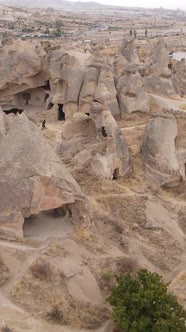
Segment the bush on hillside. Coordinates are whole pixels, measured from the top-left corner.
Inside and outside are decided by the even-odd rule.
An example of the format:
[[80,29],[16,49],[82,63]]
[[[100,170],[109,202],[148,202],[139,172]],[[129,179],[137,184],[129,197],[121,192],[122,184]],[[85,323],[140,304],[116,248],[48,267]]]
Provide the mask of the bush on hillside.
[[140,270],[133,275],[129,273],[122,275],[116,276],[117,285],[111,289],[111,294],[108,299],[108,300],[113,307],[113,316],[114,322],[119,331],[126,332],[186,332],[186,312],[182,306],[177,301],[176,297],[171,294],[168,290],[168,285],[163,283],[162,279],[158,274],[149,272],[146,270]]

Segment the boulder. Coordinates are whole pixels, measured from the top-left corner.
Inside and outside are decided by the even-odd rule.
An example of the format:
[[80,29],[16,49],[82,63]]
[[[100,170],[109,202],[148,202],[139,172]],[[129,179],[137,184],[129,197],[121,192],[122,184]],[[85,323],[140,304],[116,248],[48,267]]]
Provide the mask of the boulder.
[[160,39],[154,49],[151,55],[149,62],[150,63],[149,72],[147,71],[144,80],[144,87],[147,92],[169,98],[176,98],[177,96],[174,85],[173,86],[172,76],[172,72],[170,68],[169,67],[169,63],[170,61],[168,52],[166,48],[166,45],[163,39]]
[[[60,149],[62,156],[67,162],[71,161],[71,164],[74,170],[89,172],[94,175],[101,176],[112,179],[116,179],[120,176],[125,176],[129,171],[131,167],[128,147],[116,122],[109,109],[105,106],[95,101],[90,112],[90,118],[85,119],[80,113],[77,113],[65,127],[63,133],[64,140]],[[71,127],[72,128],[76,128],[73,136]]]
[[63,127],[62,138],[67,140],[71,138],[75,135],[79,134],[83,137],[95,137],[97,136],[97,132],[96,127],[94,122],[90,117],[85,114],[81,112],[77,112],[79,113],[74,114],[74,116],[65,122],[64,126]]
[[144,78],[144,89],[149,93],[150,93],[168,98],[177,98],[177,95],[173,84],[172,79],[167,78],[165,77],[161,77],[156,74],[153,74]]
[[159,39],[158,43],[155,46],[152,56],[154,63],[160,66],[163,66],[168,68],[169,60],[169,54],[167,50],[165,41],[163,39]]
[[182,61],[177,62],[175,72],[173,75],[173,83],[177,93],[179,94],[183,91],[186,96],[186,63],[185,59],[180,60]]
[[92,167],[95,174],[98,175],[104,176],[104,177],[116,180],[117,178],[125,176],[131,169],[130,156],[127,144],[115,120],[109,110],[98,103],[94,103],[91,114],[92,118],[95,122],[98,133],[98,137],[104,142],[104,146],[101,150],[96,153],[92,162]]
[[121,111],[121,115],[124,115],[126,113],[138,112],[137,111],[146,113],[150,111],[150,103],[148,95],[145,93],[143,85],[143,79],[140,75],[135,66],[131,65],[126,67],[126,68],[122,73],[120,77],[117,82],[116,88],[117,88],[118,95],[119,105]]
[[128,39],[124,38],[121,45],[120,50],[121,53],[127,61],[132,63],[135,64],[139,64],[140,62],[135,43],[135,40],[132,38]]
[[110,110],[112,115],[115,116],[119,114],[120,112],[119,113],[118,103],[116,98],[117,92],[115,87],[113,74],[110,69],[102,69],[99,77],[98,84],[95,91],[95,101],[107,106]]
[[184,172],[182,168],[184,162],[184,158],[185,152],[180,153],[180,152],[176,147],[176,143],[178,134],[176,118],[171,115],[167,115],[163,116],[158,116],[154,118],[148,123],[146,127],[142,151],[145,162],[148,177],[149,176],[160,185],[173,186],[178,185],[180,180],[185,177]]
[[0,142],[3,136],[4,137],[7,132],[8,129],[10,124],[11,120],[6,116],[1,107],[0,108]]
[[[80,94],[86,75],[86,66],[91,66],[92,60],[91,56],[86,53],[76,52],[68,52],[64,53],[60,51],[53,54],[51,61],[50,69],[51,75],[51,88],[53,97],[52,102],[55,104],[63,104],[64,106],[63,110],[67,117],[72,116],[78,109],[79,100]],[[92,79],[88,79],[88,81]]]
[[[6,238],[21,238],[23,234],[22,229],[24,219],[44,211],[60,208],[65,205],[72,206],[72,213],[76,206],[78,211],[80,219],[86,212],[86,200],[78,184],[66,169],[52,148],[47,142],[40,131],[24,114],[15,117],[10,126],[6,134],[0,141],[0,172],[1,176],[0,183],[0,236],[6,236]],[[78,210],[80,205],[82,210]]]
[[170,284],[169,286],[169,290],[175,295],[179,303],[186,309],[186,286],[185,288],[186,282],[186,270],[184,270],[178,274],[173,280]]
[[80,94],[79,101],[79,107],[80,111],[85,113],[89,113],[93,103],[95,94],[96,88],[98,82],[99,74],[99,69],[94,67],[89,67],[86,69],[85,78]]
[[36,51],[31,45],[24,41],[19,40],[10,45],[4,46],[1,53],[0,58],[0,101],[3,101],[7,99],[20,92],[24,91],[28,89],[37,87],[45,85],[50,76],[49,72],[43,59]]
[[121,73],[126,66],[128,65],[128,61],[121,55],[123,54],[117,54],[114,58],[113,65],[115,78],[118,79],[120,77]]

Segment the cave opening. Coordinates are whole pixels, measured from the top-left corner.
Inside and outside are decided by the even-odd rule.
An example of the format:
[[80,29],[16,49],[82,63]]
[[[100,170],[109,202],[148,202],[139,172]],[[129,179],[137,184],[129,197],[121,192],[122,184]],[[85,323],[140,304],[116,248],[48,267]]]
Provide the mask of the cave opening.
[[43,87],[44,89],[50,91],[51,90],[50,85],[49,79],[47,82]]
[[29,105],[29,101],[31,100],[31,94],[26,92],[24,93],[23,94],[23,98],[25,101],[25,105]]
[[113,180],[117,180],[119,176],[119,168],[115,168],[117,169],[114,169],[113,176]]
[[176,136],[174,140],[175,149],[178,149],[178,136]]
[[63,104],[58,104],[58,120],[61,121],[65,121],[65,112],[63,110]]
[[49,94],[47,93],[46,92],[44,102],[46,102],[49,97]]
[[90,116],[90,113],[84,113],[88,116]]
[[69,232],[71,232],[73,226],[71,222],[72,215],[72,211],[68,204],[60,208],[50,210],[41,212],[36,215],[32,215],[29,217],[24,219],[23,230],[23,237],[26,238],[38,240],[41,239],[47,239],[51,237],[63,237],[67,236]]
[[102,126],[101,132],[102,130],[102,135],[103,137],[107,137],[108,136],[106,130],[104,126]]
[[13,108],[9,110],[5,110],[3,111],[7,114],[11,114],[11,113],[16,115],[17,113],[21,114],[24,110],[23,109]]
[[135,98],[136,96],[136,94],[131,92],[127,92],[126,91],[125,96],[132,98]]
[[49,110],[53,108],[54,104],[51,102],[49,102],[47,106],[47,110]]

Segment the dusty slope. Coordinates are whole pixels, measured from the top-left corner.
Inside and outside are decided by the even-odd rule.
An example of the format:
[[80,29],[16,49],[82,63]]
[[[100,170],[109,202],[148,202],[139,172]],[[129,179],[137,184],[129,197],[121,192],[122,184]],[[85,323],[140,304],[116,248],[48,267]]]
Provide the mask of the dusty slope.
[[[146,182],[144,175],[144,167],[140,152],[144,129],[143,122],[137,119],[130,122],[123,121],[120,125],[129,145],[132,156],[133,166],[133,174],[131,178],[114,181],[93,177],[74,171],[73,174],[89,200],[91,217],[88,225],[74,225],[67,217],[62,218],[54,214],[41,214],[36,218],[27,220],[24,225],[24,232],[25,238],[23,243],[0,241],[0,255],[8,267],[10,276],[0,287],[0,307],[1,325],[6,324],[20,332],[24,331],[69,332],[90,331],[91,327],[101,332],[105,331],[111,332],[113,327],[103,325],[109,317],[109,306],[104,302],[108,292],[108,288],[112,283],[111,273],[118,271],[120,273],[134,270],[139,267],[144,267],[162,274],[167,281],[171,280],[185,268],[185,221],[184,217],[186,206],[184,193],[185,189],[185,183],[180,189],[160,190]],[[48,129],[44,133],[53,147],[57,148],[60,139],[60,128],[62,131],[62,123],[48,123]],[[58,308],[57,314],[51,315],[56,307]]]

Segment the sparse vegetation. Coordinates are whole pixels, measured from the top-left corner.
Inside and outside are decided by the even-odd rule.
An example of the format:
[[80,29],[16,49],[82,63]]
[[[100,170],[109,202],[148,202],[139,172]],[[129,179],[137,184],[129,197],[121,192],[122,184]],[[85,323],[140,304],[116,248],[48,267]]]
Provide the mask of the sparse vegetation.
[[100,284],[101,289],[106,290],[111,289],[109,288],[113,287],[114,283],[113,285],[114,276],[113,274],[109,272],[104,272],[106,273],[103,273],[101,277]]
[[33,275],[33,277],[42,281],[49,280],[51,276],[52,272],[48,263],[44,261],[40,261],[42,262],[36,262],[32,265],[31,265],[30,269]]
[[9,277],[9,275],[10,273],[8,268],[3,261],[1,257],[0,258],[0,285],[2,285]]
[[1,332],[14,332],[14,330],[10,328],[6,325],[1,328]]
[[52,322],[60,324],[64,323],[64,316],[62,311],[61,308],[59,308],[56,304],[47,314],[47,319],[51,320]]

